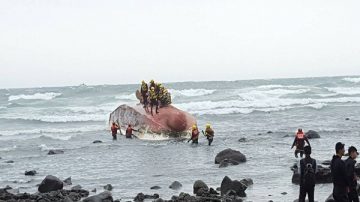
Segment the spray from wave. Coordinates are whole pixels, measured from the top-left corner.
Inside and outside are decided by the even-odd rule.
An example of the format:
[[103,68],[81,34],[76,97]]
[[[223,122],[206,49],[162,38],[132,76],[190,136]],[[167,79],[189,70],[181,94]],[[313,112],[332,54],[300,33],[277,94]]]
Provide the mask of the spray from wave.
[[169,89],[169,91],[173,97],[180,96],[192,97],[208,95],[212,94],[217,90],[200,89],[187,89],[181,90]]
[[355,83],[360,83],[360,78],[356,78],[350,77],[351,78],[346,78],[342,79],[342,80]]

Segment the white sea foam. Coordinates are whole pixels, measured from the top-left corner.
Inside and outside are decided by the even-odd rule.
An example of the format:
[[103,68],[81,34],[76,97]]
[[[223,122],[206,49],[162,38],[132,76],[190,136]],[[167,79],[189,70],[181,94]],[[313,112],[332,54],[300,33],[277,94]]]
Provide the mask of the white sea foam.
[[137,99],[135,93],[130,93],[132,94],[120,95],[115,96],[116,99],[123,100],[127,100],[136,101]]
[[8,101],[21,100],[19,99],[32,100],[51,100],[58,96],[63,95],[61,93],[49,92],[45,93],[37,93],[30,95],[21,94],[19,95],[12,95],[8,97]]
[[355,83],[359,83],[360,81],[360,77],[357,78],[351,77],[347,78],[342,79],[342,80]]
[[192,97],[208,95],[213,94],[216,90],[209,89],[211,90],[205,89],[187,89],[181,90],[169,89],[169,91],[173,97],[181,96]]
[[308,106],[316,109],[320,109],[327,105],[331,103],[360,103],[360,97],[352,97],[330,98],[313,99],[311,98],[301,98],[297,99],[289,98],[267,97],[268,98],[261,97],[257,97],[255,100],[253,96],[252,99],[238,100],[232,100],[213,102],[215,101],[205,101],[185,103],[179,104],[175,104],[175,106],[183,110],[188,111],[195,114],[226,114],[241,113],[245,114],[250,113],[254,111],[261,111],[266,112],[273,111],[277,111],[299,107],[304,107]]
[[328,91],[333,92],[338,94],[347,95],[356,95],[360,94],[360,87],[335,87],[333,88],[326,88]]

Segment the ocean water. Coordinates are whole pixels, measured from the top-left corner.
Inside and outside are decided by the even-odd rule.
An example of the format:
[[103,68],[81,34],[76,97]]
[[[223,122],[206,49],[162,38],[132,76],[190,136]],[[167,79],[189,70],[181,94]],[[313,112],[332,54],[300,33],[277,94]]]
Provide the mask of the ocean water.
[[[105,184],[112,184],[114,198],[129,200],[140,192],[147,194],[158,193],[162,197],[167,199],[181,192],[191,192],[194,181],[200,179],[212,187],[219,187],[224,175],[234,179],[252,178],[255,184],[248,188],[246,201],[292,201],[297,198],[299,186],[291,184],[292,172],[289,167],[298,161],[290,149],[296,129],[300,127],[306,131],[311,129],[319,132],[321,139],[310,140],[313,148],[313,157],[319,161],[331,159],[336,141],[342,141],[347,145],[359,146],[360,140],[359,124],[360,120],[360,76],[338,77],[210,82],[190,82],[165,84],[172,94],[174,106],[189,112],[195,116],[201,129],[207,123],[211,123],[215,131],[215,138],[212,146],[207,146],[206,138],[202,137],[198,146],[174,139],[162,139],[149,137],[145,140],[118,138],[118,141],[112,141],[108,126],[108,115],[121,104],[137,104],[134,92],[139,85],[117,85],[58,87],[50,88],[0,89],[0,158],[0,188],[9,185],[23,192],[36,192],[37,186],[46,175],[51,174],[63,179],[71,176],[74,185],[79,184],[89,191],[96,187],[99,193]],[[214,159],[217,153],[226,148],[237,149],[247,156],[248,162],[239,165],[221,168],[214,164]],[[315,199],[323,202],[332,191],[332,184],[316,185]],[[175,180],[179,181],[184,185],[180,191],[171,190],[167,187]],[[51,149],[64,149],[64,154],[48,156],[47,152]],[[35,176],[24,176],[24,171],[34,169],[39,173]],[[154,185],[163,187],[159,190],[149,190]],[[102,144],[93,144],[93,140],[103,140]],[[247,138],[247,142],[238,142],[243,137]],[[4,163],[9,160],[14,160],[13,164]]]

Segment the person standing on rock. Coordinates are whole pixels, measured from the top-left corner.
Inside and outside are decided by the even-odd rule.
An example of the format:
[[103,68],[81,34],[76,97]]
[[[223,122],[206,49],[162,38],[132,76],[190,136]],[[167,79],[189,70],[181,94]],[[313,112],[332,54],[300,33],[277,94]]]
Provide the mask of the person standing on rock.
[[148,100],[148,87],[147,83],[143,80],[141,86],[141,94],[143,99],[143,103],[145,110],[147,110]]
[[359,202],[359,199],[357,189],[357,180],[358,178],[356,174],[355,169],[356,159],[358,155],[357,149],[353,146],[350,146],[348,150],[349,158],[345,160],[345,165],[346,169],[347,179],[349,183],[349,191],[348,195],[349,199],[349,202]]
[[296,146],[295,153],[294,153],[296,158],[298,158],[298,153],[300,153],[300,156],[302,159],[304,150],[305,142],[305,140],[310,147],[310,144],[307,137],[306,136],[303,132],[302,129],[298,129],[298,131],[296,135],[293,143],[291,149],[295,146]]
[[304,148],[305,158],[300,160],[300,185],[299,202],[305,202],[306,194],[308,195],[308,201],[310,202],[314,202],[314,193],[316,178],[315,173],[316,175],[316,170],[317,166],[316,164],[316,160],[310,157],[311,153],[311,147],[309,146],[305,146]]
[[193,125],[192,128],[192,134],[191,138],[188,142],[192,141],[192,144],[198,144],[199,132],[199,131],[196,125]]
[[156,88],[152,87],[151,86],[149,94],[150,98],[151,116],[152,115],[153,117],[153,107],[155,104],[156,108],[156,114],[160,113],[158,111],[158,100],[157,95],[155,91],[155,89]]
[[338,142],[335,147],[336,153],[333,157],[331,161],[331,166],[330,164],[332,178],[333,180],[333,197],[336,202],[347,202],[349,201],[348,197],[349,187],[349,183],[347,177],[346,171],[345,162],[341,160],[341,159],[345,152],[344,146],[346,145],[342,144],[344,143]]
[[207,138],[208,142],[209,147],[213,141],[214,135],[214,130],[212,129],[210,124],[206,124],[205,134],[203,131],[202,131]]
[[111,129],[113,140],[117,140],[117,131],[119,130],[119,126],[114,122],[113,121],[111,128]]

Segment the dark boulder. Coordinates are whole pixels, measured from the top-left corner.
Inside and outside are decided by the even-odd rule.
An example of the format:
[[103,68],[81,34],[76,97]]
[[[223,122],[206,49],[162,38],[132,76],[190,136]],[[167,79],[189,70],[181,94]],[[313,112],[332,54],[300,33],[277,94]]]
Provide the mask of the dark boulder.
[[306,137],[309,139],[311,139],[320,138],[320,134],[319,136],[318,132],[311,130],[309,130],[309,131],[305,133]]
[[146,195],[142,193],[139,193],[134,199],[135,202],[141,202],[148,199],[158,199],[159,197],[159,195],[158,194],[150,195]]
[[[320,165],[317,165],[317,172],[315,176],[316,176],[316,184],[332,183],[331,169],[328,167],[324,167]],[[291,168],[293,172],[292,181],[293,184],[300,184],[300,174],[297,166],[296,164]]]
[[9,161],[5,161],[5,163],[14,163],[14,161],[12,160],[7,160]]
[[219,165],[219,168],[226,167],[228,167],[230,165],[238,165],[239,163],[240,162],[233,160],[229,159],[225,159],[221,161]]
[[55,176],[49,175],[45,177],[45,178],[41,183],[38,188],[38,190],[40,193],[44,193],[53,191],[60,190],[63,188],[63,182]]
[[51,150],[48,152],[48,155],[63,154],[65,152],[62,150]]
[[334,199],[332,194],[328,195],[330,196],[324,201],[327,202],[336,202]]
[[235,180],[234,181],[232,180],[227,176],[225,176],[221,184],[221,195],[229,195],[229,192],[232,191],[236,194],[236,196],[242,197],[246,197],[246,195],[245,191],[247,188],[248,187],[239,181]]
[[253,180],[251,178],[248,178],[240,180],[240,182],[247,186],[248,187],[252,185],[253,185]]
[[243,137],[239,139],[238,142],[246,142],[248,140],[244,137]]
[[170,189],[177,190],[181,188],[182,186],[182,184],[180,182],[176,181],[174,181],[169,187]]
[[193,186],[193,193],[196,195],[198,195],[198,192],[201,188],[202,190],[203,191],[208,191],[209,189],[210,188],[206,185],[207,184],[202,181],[202,180],[199,180],[195,181],[195,182]]
[[63,182],[64,184],[64,186],[72,185],[72,182],[71,177],[66,178]]
[[103,188],[108,191],[112,191],[113,187],[111,184],[108,184],[103,187]]
[[324,161],[320,164],[330,166],[331,162],[331,160],[326,160]]
[[25,171],[25,175],[28,176],[33,176],[37,174],[38,173],[34,170],[30,170],[32,171]]
[[161,187],[159,186],[154,186],[149,189],[156,190],[161,189]]
[[245,155],[238,151],[230,149],[225,149],[217,154],[215,158],[215,164],[219,164],[224,160],[226,159],[232,162],[238,162],[236,163],[246,162],[246,158]]
[[96,140],[92,142],[95,144],[98,143],[102,143],[102,141],[100,140]]
[[83,202],[113,202],[113,198],[110,192],[108,191],[107,191],[100,193],[100,194],[89,197],[83,200]]
[[92,190],[90,191],[96,193],[97,191],[97,189],[95,188]]

